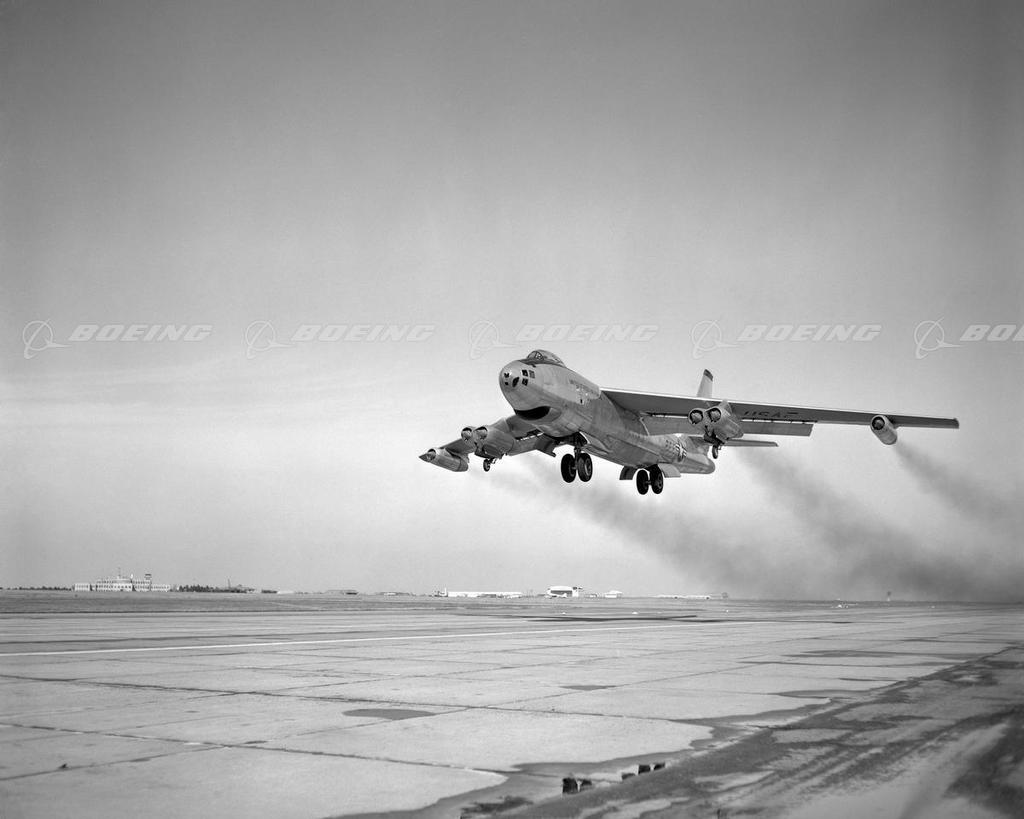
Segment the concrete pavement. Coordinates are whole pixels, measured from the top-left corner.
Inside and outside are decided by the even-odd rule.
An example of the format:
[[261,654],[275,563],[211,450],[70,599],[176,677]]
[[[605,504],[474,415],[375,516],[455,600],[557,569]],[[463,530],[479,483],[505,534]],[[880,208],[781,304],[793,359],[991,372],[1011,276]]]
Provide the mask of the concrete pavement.
[[[753,800],[788,812],[787,777],[805,793],[821,784],[798,763],[812,764],[819,749],[857,744],[880,749],[902,741],[869,707],[892,710],[887,694],[1024,643],[1024,610],[1019,607],[783,604],[657,600],[537,601],[365,600],[301,597],[288,610],[250,611],[223,600],[211,611],[168,611],[4,614],[0,622],[0,802],[4,816],[204,815],[317,817],[409,811],[422,815],[455,816],[528,804],[527,812],[571,815],[587,805],[606,816],[630,803],[673,816],[698,804],[723,804],[771,774],[776,789]],[[682,772],[759,736],[800,755],[785,758],[792,776],[719,758],[720,781],[707,769],[700,789]],[[985,713],[1006,709],[1008,677],[977,701]],[[937,729],[950,721],[950,702],[922,698]],[[975,757],[1006,736],[990,723],[990,735],[971,735]],[[594,783],[586,792],[562,797],[563,777]],[[666,770],[621,782],[622,775],[662,762]],[[816,795],[846,799],[838,780]],[[975,700],[961,695],[958,714]],[[846,707],[856,720],[833,713]]]

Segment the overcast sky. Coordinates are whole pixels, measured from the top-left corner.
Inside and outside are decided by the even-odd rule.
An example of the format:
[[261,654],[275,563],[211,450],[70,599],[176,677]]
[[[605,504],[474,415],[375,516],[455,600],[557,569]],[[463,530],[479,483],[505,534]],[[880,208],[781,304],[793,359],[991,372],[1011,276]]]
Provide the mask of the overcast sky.
[[[158,582],[242,583],[271,588],[430,591],[434,588],[537,591],[562,583],[641,594],[729,591],[733,596],[1020,599],[1024,578],[1020,413],[1024,340],[998,340],[1024,326],[1024,9],[1012,2],[425,2],[293,3],[7,2],[0,10],[0,322],[1,585],[66,584],[124,572],[152,572]],[[642,497],[602,461],[591,484],[562,484],[555,460],[534,453],[456,475],[418,461],[418,454],[509,413],[496,383],[503,363],[543,346],[602,386],[692,395],[706,366],[721,397],[960,417],[961,430],[903,430],[897,447],[884,447],[864,428],[822,427],[775,450],[724,450],[716,474],[668,481],[664,495]],[[753,325],[842,325],[860,330],[863,341],[750,341]],[[88,325],[143,325],[138,340],[97,341]],[[338,341],[306,340],[304,325],[344,325]],[[187,327],[193,340],[159,340],[157,325]]]

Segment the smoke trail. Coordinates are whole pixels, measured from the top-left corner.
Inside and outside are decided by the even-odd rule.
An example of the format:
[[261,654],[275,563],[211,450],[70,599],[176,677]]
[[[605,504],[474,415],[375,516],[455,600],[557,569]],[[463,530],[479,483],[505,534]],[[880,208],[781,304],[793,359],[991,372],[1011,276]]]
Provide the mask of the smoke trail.
[[805,535],[766,530],[756,519],[763,502],[756,498],[730,499],[710,509],[695,509],[685,489],[687,480],[717,480],[716,476],[686,476],[669,482],[664,495],[639,497],[630,485],[609,479],[606,464],[598,463],[599,473],[591,484],[565,485],[558,474],[557,460],[528,456],[514,462],[526,470],[502,469],[491,477],[495,485],[528,501],[534,511],[546,509],[554,516],[570,515],[595,525],[628,548],[655,554],[686,573],[716,583],[718,588],[699,591],[741,589],[752,596],[821,598],[830,596],[880,598],[891,588],[898,596],[937,599],[1019,599],[1024,580],[1012,557],[986,543],[925,541],[921,536],[881,518],[877,511],[828,485],[826,476],[808,471],[776,451],[744,453],[743,464],[753,473],[769,498],[783,505],[805,530]]
[[[844,574],[849,584],[858,588],[881,584],[904,595],[907,591],[933,598],[952,599],[1018,599],[1020,578],[1002,571],[1002,554],[980,554],[977,543],[925,542],[917,535],[885,521],[872,509],[830,487],[824,478],[798,466],[779,452],[763,459],[756,453],[745,462],[758,475],[769,494],[786,503],[792,513],[816,534],[820,546],[826,548],[832,574]],[[815,569],[829,574],[828,567],[819,566]]]
[[777,545],[750,529],[737,524],[728,507],[717,507],[723,516],[698,511],[687,505],[688,496],[683,491],[688,480],[708,480],[699,476],[688,476],[670,481],[664,495],[639,497],[630,484],[611,480],[603,473],[590,484],[566,486],[561,480],[555,460],[523,458],[530,477],[503,475],[505,488],[529,498],[535,508],[549,507],[557,514],[565,511],[604,530],[612,538],[621,540],[627,548],[654,553],[692,576],[718,585],[712,588],[690,589],[686,591],[735,591],[739,587],[749,594],[776,597],[804,597],[816,594],[816,583],[809,583],[784,560],[780,560]]
[[926,452],[912,445],[901,442],[894,448],[901,461],[925,489],[964,515],[984,521],[996,527],[1009,530],[1018,535],[1024,530],[1024,508],[1008,495],[986,490],[965,474],[956,471],[950,466]]

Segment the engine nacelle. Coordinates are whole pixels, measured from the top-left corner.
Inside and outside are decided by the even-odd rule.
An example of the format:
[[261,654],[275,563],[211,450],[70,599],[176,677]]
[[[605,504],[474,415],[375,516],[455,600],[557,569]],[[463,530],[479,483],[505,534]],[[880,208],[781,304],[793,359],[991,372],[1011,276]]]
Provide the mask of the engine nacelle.
[[870,425],[872,431],[875,435],[883,444],[892,445],[896,443],[897,439],[897,432],[895,427],[887,417],[879,415],[872,418]]
[[691,423],[704,429],[706,440],[724,442],[734,438],[742,436],[742,427],[739,420],[735,416],[727,402],[722,402],[705,410],[695,408],[689,412],[687,416]]
[[469,470],[469,465],[468,460],[465,456],[453,454],[443,447],[439,447],[430,449],[419,457],[424,461],[455,472],[463,472]]
[[505,455],[514,447],[516,440],[509,432],[493,425],[477,427],[473,432],[473,440],[476,445],[478,453],[482,454],[486,457],[496,458]]
[[733,438],[742,436],[742,427],[740,422],[735,416],[727,401],[721,403],[708,409],[705,416],[710,424],[712,434],[722,441],[727,441]]

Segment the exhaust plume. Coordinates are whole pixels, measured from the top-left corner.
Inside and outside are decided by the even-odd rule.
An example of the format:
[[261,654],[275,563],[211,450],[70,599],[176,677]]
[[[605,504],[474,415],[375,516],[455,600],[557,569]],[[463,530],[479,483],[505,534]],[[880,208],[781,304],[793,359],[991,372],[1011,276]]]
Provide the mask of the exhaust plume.
[[[830,486],[825,476],[811,472],[776,452],[769,459],[753,452],[745,463],[757,476],[769,495],[785,503],[795,517],[815,534],[819,553],[813,559],[819,568],[811,570],[846,578],[847,587],[857,589],[898,589],[902,595],[911,594],[932,599],[1009,600],[1020,599],[1020,577],[1006,571],[1006,556],[997,549],[985,553],[987,544],[976,542],[926,542],[917,534],[885,520],[873,509]],[[827,567],[820,567],[823,556],[827,559]]]
[[[954,468],[927,452],[914,446],[902,443],[894,449],[901,461],[923,488],[965,515],[1020,535],[1024,529],[1024,508],[1009,495],[987,490],[976,483],[965,473],[957,472]],[[1018,490],[1017,497],[1022,495]]]
[[[1024,585],[1013,554],[982,541],[937,542],[914,533],[912,519],[905,528],[881,517],[877,511],[829,485],[827,476],[803,468],[777,451],[744,453],[743,462],[769,500],[783,506],[797,522],[799,529],[765,527],[759,518],[764,501],[756,496],[728,505],[697,509],[685,491],[687,481],[703,479],[692,475],[669,481],[664,495],[639,497],[630,484],[613,480],[605,469],[590,484],[563,484],[555,460],[525,457],[514,462],[524,470],[503,469],[489,479],[497,486],[529,501],[533,510],[547,510],[558,524],[567,512],[584,524],[596,526],[626,549],[653,552],[691,578],[684,592],[725,591],[766,598],[844,599],[883,599],[886,590],[893,589],[898,597],[939,600],[1017,600]],[[562,523],[554,532],[573,528]]]
[[[820,584],[795,570],[792,561],[782,556],[786,550],[750,525],[738,524],[735,516],[701,512],[687,505],[686,482],[697,478],[689,476],[669,481],[664,495],[639,497],[630,483],[611,481],[604,471],[590,484],[567,486],[561,481],[555,463],[540,459],[522,459],[531,477],[519,477],[504,484],[508,490],[528,496],[535,509],[549,505],[556,514],[566,510],[581,521],[597,526],[629,550],[653,552],[690,576],[685,592],[740,591],[743,595],[781,598],[820,596]],[[569,500],[560,500],[568,492],[572,493]]]

